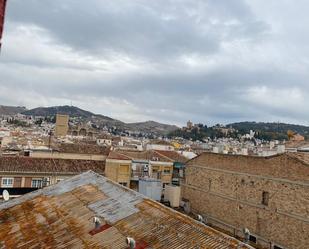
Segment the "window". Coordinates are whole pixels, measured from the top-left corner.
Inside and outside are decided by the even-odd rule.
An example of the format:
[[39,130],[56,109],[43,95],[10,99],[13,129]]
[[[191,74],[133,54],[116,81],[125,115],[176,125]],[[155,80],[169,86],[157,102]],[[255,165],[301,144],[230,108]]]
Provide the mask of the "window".
[[251,235],[250,234],[249,241],[250,241],[256,244],[257,242],[257,240],[255,236]]
[[159,167],[154,167],[153,165],[152,170],[153,171],[151,172],[156,173],[159,171]]
[[171,169],[169,168],[164,168],[164,169],[163,173],[166,174],[170,174],[171,173]]
[[14,178],[2,178],[2,187],[6,187],[11,188],[13,187]]
[[262,198],[262,204],[266,206],[268,206],[269,200],[269,192],[263,191]]
[[282,249],[284,248],[276,245],[274,245],[273,249]]
[[31,187],[36,188],[41,188],[42,186],[42,179],[32,179],[32,182]]
[[120,182],[119,184],[123,186],[127,187],[127,183],[125,182]]

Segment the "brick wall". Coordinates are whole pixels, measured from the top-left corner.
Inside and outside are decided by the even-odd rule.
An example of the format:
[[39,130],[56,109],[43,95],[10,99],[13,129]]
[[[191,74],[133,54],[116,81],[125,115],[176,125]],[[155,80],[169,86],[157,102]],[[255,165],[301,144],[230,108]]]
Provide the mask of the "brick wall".
[[[295,249],[307,249],[309,244],[309,186],[308,179],[309,167],[293,159],[287,157],[283,155],[266,159],[264,158],[228,156],[207,153],[191,161],[187,164],[185,181],[182,186],[182,196],[190,201],[192,209],[196,212],[216,219],[236,229],[240,230],[246,226],[258,239],[258,243],[268,248],[271,243]],[[267,194],[268,203],[262,203],[263,199],[263,192]],[[298,172],[287,175],[293,169]],[[230,227],[226,226],[225,228],[230,231]]]

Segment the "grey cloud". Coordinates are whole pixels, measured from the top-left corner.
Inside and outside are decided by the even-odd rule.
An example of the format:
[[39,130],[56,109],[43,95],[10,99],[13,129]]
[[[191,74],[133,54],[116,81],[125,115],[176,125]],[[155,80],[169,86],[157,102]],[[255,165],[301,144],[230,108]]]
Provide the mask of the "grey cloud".
[[[136,1],[110,0],[102,2],[95,0],[83,2],[76,1],[44,0],[29,0],[26,5],[23,1],[12,0],[9,9],[9,20],[38,25],[48,30],[57,39],[59,43],[63,42],[73,47],[78,51],[90,52],[107,56],[112,52],[128,54],[133,57],[141,57],[148,60],[162,60],[188,53],[200,53],[211,54],[217,52],[220,48],[220,40],[225,34],[229,39],[238,38],[242,35],[247,38],[256,36],[263,32],[267,27],[253,17],[249,9],[243,1],[222,1],[172,1],[160,0],[156,5],[148,6],[149,1]],[[230,20],[238,20],[236,25],[225,24]],[[215,19],[215,23],[210,22]]]
[[[9,3],[5,37],[0,64],[0,90],[0,99],[3,104],[22,103],[31,107],[38,105],[67,104],[71,100],[92,111],[131,121],[142,121],[139,119],[152,119],[173,123],[183,123],[188,119],[198,122],[216,123],[249,120],[298,122],[306,123],[309,115],[300,111],[302,105],[308,104],[308,74],[306,70],[308,51],[302,41],[298,37],[300,31],[296,31],[294,36],[289,38],[290,25],[286,31],[284,23],[290,21],[282,19],[280,28],[264,9],[267,2],[236,0],[160,0],[156,1],[140,0],[91,0],[87,1],[59,0],[11,0]],[[274,11],[279,18],[280,14],[274,7]],[[297,46],[292,46],[297,38]]]

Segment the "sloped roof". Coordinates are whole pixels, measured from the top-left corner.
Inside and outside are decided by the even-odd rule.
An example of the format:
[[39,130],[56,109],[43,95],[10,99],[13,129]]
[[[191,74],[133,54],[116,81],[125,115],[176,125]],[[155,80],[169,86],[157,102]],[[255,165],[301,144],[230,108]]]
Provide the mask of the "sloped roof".
[[172,161],[184,163],[188,161],[190,159],[188,159],[182,155],[178,153],[175,151],[170,151],[156,150],[156,152],[168,158],[174,160]]
[[91,170],[92,170],[100,174],[104,174],[105,166],[105,161],[82,160],[68,159],[56,159],[42,158],[22,157],[20,156],[16,157],[12,156],[8,157],[3,155],[0,159],[0,172],[12,172],[25,173],[29,172],[34,173],[72,173],[77,174]]
[[110,159],[112,158],[110,157],[115,157],[117,154],[119,158],[121,157],[125,157],[129,159],[122,159],[125,160],[148,160],[153,161],[168,162],[170,163],[175,161],[174,159],[169,157],[158,151],[152,150],[141,151],[125,150],[117,150],[112,153],[112,151],[108,157]]
[[298,152],[296,153],[287,153],[288,157],[296,159],[300,161],[308,166],[309,166],[309,153],[305,152],[305,153]]
[[309,147],[309,141],[288,141],[287,143],[286,141],[285,147],[288,148],[296,148]]
[[64,153],[72,153],[87,154],[91,154],[108,155],[110,151],[110,147],[105,147],[94,144],[82,143],[72,143],[74,144],[66,143],[62,143],[60,144],[55,146],[54,149]]
[[108,156],[107,159],[122,160],[132,160],[132,158],[122,154],[115,151],[111,151]]
[[[88,172],[61,182],[56,185],[48,187],[0,204],[0,242],[6,248],[120,248],[127,249],[126,238],[131,236],[137,243],[137,248],[211,248],[215,249],[234,248],[252,248],[234,239],[200,223],[188,217],[147,198],[138,193],[121,186],[93,172]],[[92,217],[99,217],[102,225],[95,231]]]

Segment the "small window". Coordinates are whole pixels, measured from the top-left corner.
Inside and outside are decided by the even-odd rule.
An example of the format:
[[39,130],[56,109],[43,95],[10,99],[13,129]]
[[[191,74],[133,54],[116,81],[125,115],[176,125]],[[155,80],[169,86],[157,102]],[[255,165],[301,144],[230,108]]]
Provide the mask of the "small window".
[[163,174],[170,174],[171,172],[172,171],[168,168],[165,168],[163,172],[165,173]]
[[250,234],[249,241],[250,241],[256,244],[257,242],[257,240],[255,236],[251,235]]
[[2,178],[2,187],[12,188],[13,186],[14,178]]
[[273,249],[284,249],[282,247],[275,245],[274,245]]
[[41,188],[42,186],[42,179],[32,179],[31,187],[34,188]]
[[263,191],[262,198],[262,204],[266,206],[268,206],[269,202],[269,192]]

